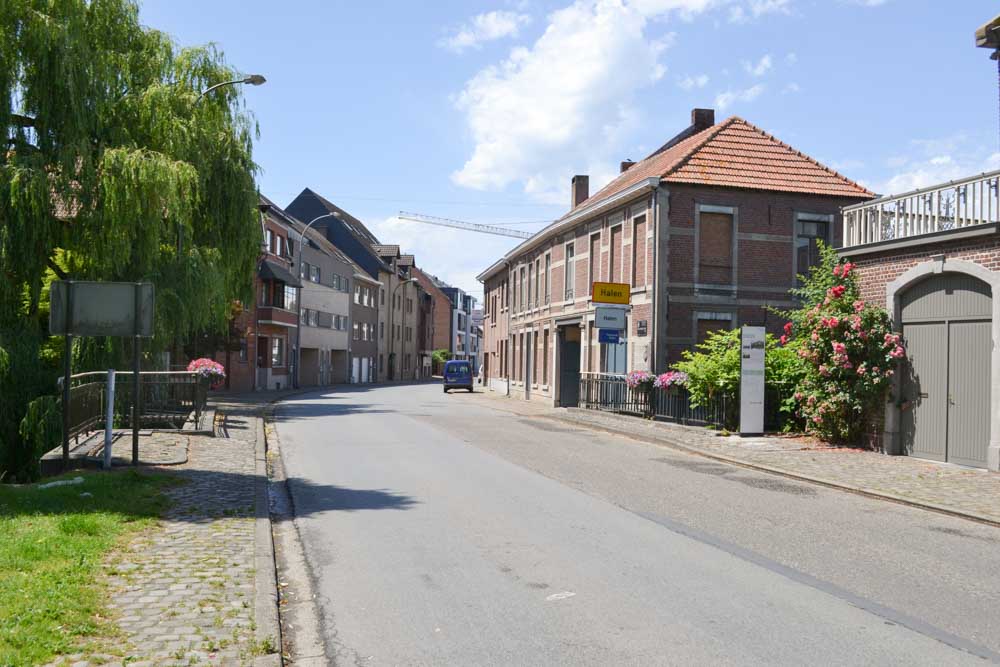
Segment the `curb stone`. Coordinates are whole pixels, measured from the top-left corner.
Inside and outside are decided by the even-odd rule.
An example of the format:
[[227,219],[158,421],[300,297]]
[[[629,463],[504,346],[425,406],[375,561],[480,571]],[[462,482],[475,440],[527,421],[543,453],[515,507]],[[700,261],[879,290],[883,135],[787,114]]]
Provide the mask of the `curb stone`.
[[[256,434],[255,441],[255,548],[254,561],[256,570],[255,583],[255,621],[254,638],[257,646],[264,646],[269,641],[276,651],[280,651],[281,641],[281,632],[278,617],[277,582],[273,540],[267,492],[266,445],[263,416],[258,414],[254,418]],[[282,664],[280,652],[254,658],[254,665],[264,667]]]

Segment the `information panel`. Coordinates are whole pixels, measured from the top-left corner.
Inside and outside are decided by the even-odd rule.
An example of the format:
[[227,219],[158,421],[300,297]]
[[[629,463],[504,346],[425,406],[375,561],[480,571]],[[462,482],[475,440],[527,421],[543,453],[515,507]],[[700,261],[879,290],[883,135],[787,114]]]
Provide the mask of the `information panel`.
[[741,332],[741,372],[740,395],[740,435],[758,435],[764,433],[765,356],[765,327],[743,326]]

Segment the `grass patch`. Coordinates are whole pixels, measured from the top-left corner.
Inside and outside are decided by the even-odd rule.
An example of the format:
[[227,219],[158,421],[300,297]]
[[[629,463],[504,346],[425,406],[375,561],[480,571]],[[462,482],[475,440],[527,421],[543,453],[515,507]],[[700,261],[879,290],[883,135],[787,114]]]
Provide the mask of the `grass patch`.
[[83,484],[41,489],[34,485],[20,487],[0,486],[0,665],[32,665],[48,662],[58,655],[82,651],[90,640],[114,636],[115,628],[105,617],[106,603],[102,572],[104,557],[124,535],[143,529],[158,517],[169,501],[162,492],[165,486],[178,483],[174,478],[124,471],[111,473],[75,472],[64,477],[84,476]]

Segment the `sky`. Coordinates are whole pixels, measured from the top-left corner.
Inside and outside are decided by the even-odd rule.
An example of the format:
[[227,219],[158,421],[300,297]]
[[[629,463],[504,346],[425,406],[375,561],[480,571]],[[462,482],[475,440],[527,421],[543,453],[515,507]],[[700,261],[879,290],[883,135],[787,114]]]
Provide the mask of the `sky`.
[[180,47],[215,43],[239,72],[264,74],[267,84],[243,90],[261,130],[255,149],[261,192],[285,206],[305,187],[312,188],[365,222],[382,242],[399,244],[423,269],[481,298],[482,288],[474,277],[520,241],[402,221],[395,216],[405,211],[534,231],[567,211],[573,174],[589,174],[593,193],[614,176],[621,160],[642,158],[689,124],[692,107],[715,108],[717,121],[737,114],[806,154],[881,194],[900,192],[999,167],[997,65],[974,42],[974,30],[997,14],[996,0],[604,0],[498,0],[494,2],[338,2],[318,0],[144,0],[141,22],[171,35]]

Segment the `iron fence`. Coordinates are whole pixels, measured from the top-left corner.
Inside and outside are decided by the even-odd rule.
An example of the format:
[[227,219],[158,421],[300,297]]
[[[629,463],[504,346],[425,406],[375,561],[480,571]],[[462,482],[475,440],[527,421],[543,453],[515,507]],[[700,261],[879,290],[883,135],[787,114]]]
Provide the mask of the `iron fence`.
[[[207,399],[207,385],[196,373],[184,371],[156,372],[140,372],[139,426],[180,429],[192,415],[198,424]],[[71,375],[69,410],[69,424],[68,437],[78,440],[80,436],[105,427],[107,372],[88,372]],[[132,372],[120,371],[115,373],[114,426],[129,429],[132,425],[132,397],[135,391]]]
[[733,425],[734,417],[731,413],[734,402],[722,395],[705,405],[693,406],[687,390],[680,386],[672,386],[666,390],[634,388],[627,385],[624,375],[597,373],[582,373],[580,383],[580,407],[588,409],[635,415],[686,424],[725,427]]

